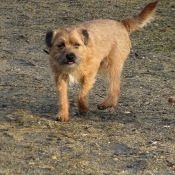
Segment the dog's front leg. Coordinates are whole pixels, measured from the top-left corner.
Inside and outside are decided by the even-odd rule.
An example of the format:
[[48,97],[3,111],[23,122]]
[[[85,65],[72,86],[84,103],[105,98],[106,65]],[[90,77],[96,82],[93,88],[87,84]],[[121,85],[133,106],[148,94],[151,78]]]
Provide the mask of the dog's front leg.
[[60,77],[56,76],[55,79],[56,84],[57,88],[58,96],[58,103],[59,111],[56,117],[57,120],[66,121],[67,121],[69,116],[68,116],[69,114],[68,109],[69,111],[68,107],[69,108],[68,102],[67,91],[67,76],[63,77],[65,76]]
[[77,101],[79,113],[81,114],[86,112],[87,111],[89,107],[88,102],[88,96],[89,92],[93,85],[95,80],[95,74],[93,73],[89,74],[88,76],[84,76],[81,82],[81,87]]

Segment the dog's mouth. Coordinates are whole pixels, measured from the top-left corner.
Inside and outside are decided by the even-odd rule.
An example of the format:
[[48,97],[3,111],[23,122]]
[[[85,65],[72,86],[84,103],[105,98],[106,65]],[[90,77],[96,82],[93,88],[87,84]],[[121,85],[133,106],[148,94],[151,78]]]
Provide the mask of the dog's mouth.
[[66,61],[65,64],[70,65],[72,65],[76,62],[72,61]]

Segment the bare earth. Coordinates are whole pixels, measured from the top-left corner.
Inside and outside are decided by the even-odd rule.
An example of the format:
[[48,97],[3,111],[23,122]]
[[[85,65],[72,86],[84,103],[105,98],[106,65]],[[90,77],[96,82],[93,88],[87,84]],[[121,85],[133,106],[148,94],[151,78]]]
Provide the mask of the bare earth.
[[126,175],[141,175],[175,175],[175,4],[174,0],[160,0],[155,20],[147,27],[131,35],[132,45],[131,53],[125,64],[122,80],[121,95],[118,106],[113,109],[102,111],[97,110],[96,105],[102,101],[106,93],[106,83],[98,77],[90,96],[90,110],[85,116],[76,115],[77,109],[75,101],[78,90],[78,85],[71,86],[69,91],[70,107],[70,121],[63,123],[55,121],[55,116],[58,110],[56,89],[49,69],[48,56],[42,51],[45,47],[44,41],[46,32],[50,29],[55,29],[64,25],[70,25],[88,20],[104,18],[119,20],[139,12],[146,3],[144,0],[108,0],[104,1],[88,0],[30,0],[15,0],[1,0],[0,11],[0,130],[0,174],[15,175],[23,174],[72,175]]

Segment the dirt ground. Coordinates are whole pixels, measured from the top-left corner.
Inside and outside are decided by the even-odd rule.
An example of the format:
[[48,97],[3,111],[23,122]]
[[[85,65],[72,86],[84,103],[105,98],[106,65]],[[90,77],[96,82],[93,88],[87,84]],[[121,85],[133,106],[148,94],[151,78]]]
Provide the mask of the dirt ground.
[[175,41],[175,0],[160,0],[155,19],[149,26],[131,35],[132,45],[131,53],[125,64],[122,78],[121,95],[117,108],[100,111],[95,106],[102,101],[106,93],[106,83],[98,77],[90,96],[90,110],[85,116],[76,116],[77,109],[75,101],[79,86],[75,85],[69,88],[70,112],[70,120],[65,123],[55,121],[55,116],[58,110],[56,89],[49,69],[48,56],[43,51],[45,47],[44,41],[46,32],[50,29],[55,29],[61,26],[74,24],[93,19],[105,18],[119,20],[139,12],[146,3],[144,0],[108,0],[104,1],[88,0],[29,0],[1,0],[0,11],[0,174],[17,175],[21,174],[74,175],[120,175],[124,174],[161,175],[175,175]]

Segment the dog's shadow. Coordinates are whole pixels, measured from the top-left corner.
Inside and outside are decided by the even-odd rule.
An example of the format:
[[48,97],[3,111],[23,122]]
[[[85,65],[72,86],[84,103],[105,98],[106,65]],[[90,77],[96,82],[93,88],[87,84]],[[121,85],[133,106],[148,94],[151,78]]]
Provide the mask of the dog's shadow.
[[[97,105],[102,101],[103,101],[106,95],[106,83],[104,82],[102,83],[100,78],[97,78],[97,80],[89,96],[89,110],[84,114],[79,114],[77,105],[76,100],[77,95],[79,90],[79,86],[75,85],[69,89],[68,94],[70,95],[68,96],[69,102],[69,118],[72,122],[78,120],[86,120],[91,121],[89,120],[98,121],[116,121],[124,123],[129,123],[135,121],[136,117],[137,116],[133,113],[126,113],[122,111],[122,104],[118,106],[112,108],[108,108],[104,110],[98,110]],[[54,97],[51,93],[51,96],[43,97],[45,96],[40,96],[35,103],[31,104],[32,105],[28,108],[30,109],[32,114],[40,116],[41,118],[45,118],[46,120],[50,120],[55,121],[56,119],[56,115],[58,112],[58,106],[57,95],[55,96]],[[101,85],[99,88],[99,84]],[[119,102],[120,104],[120,100],[119,98]]]

